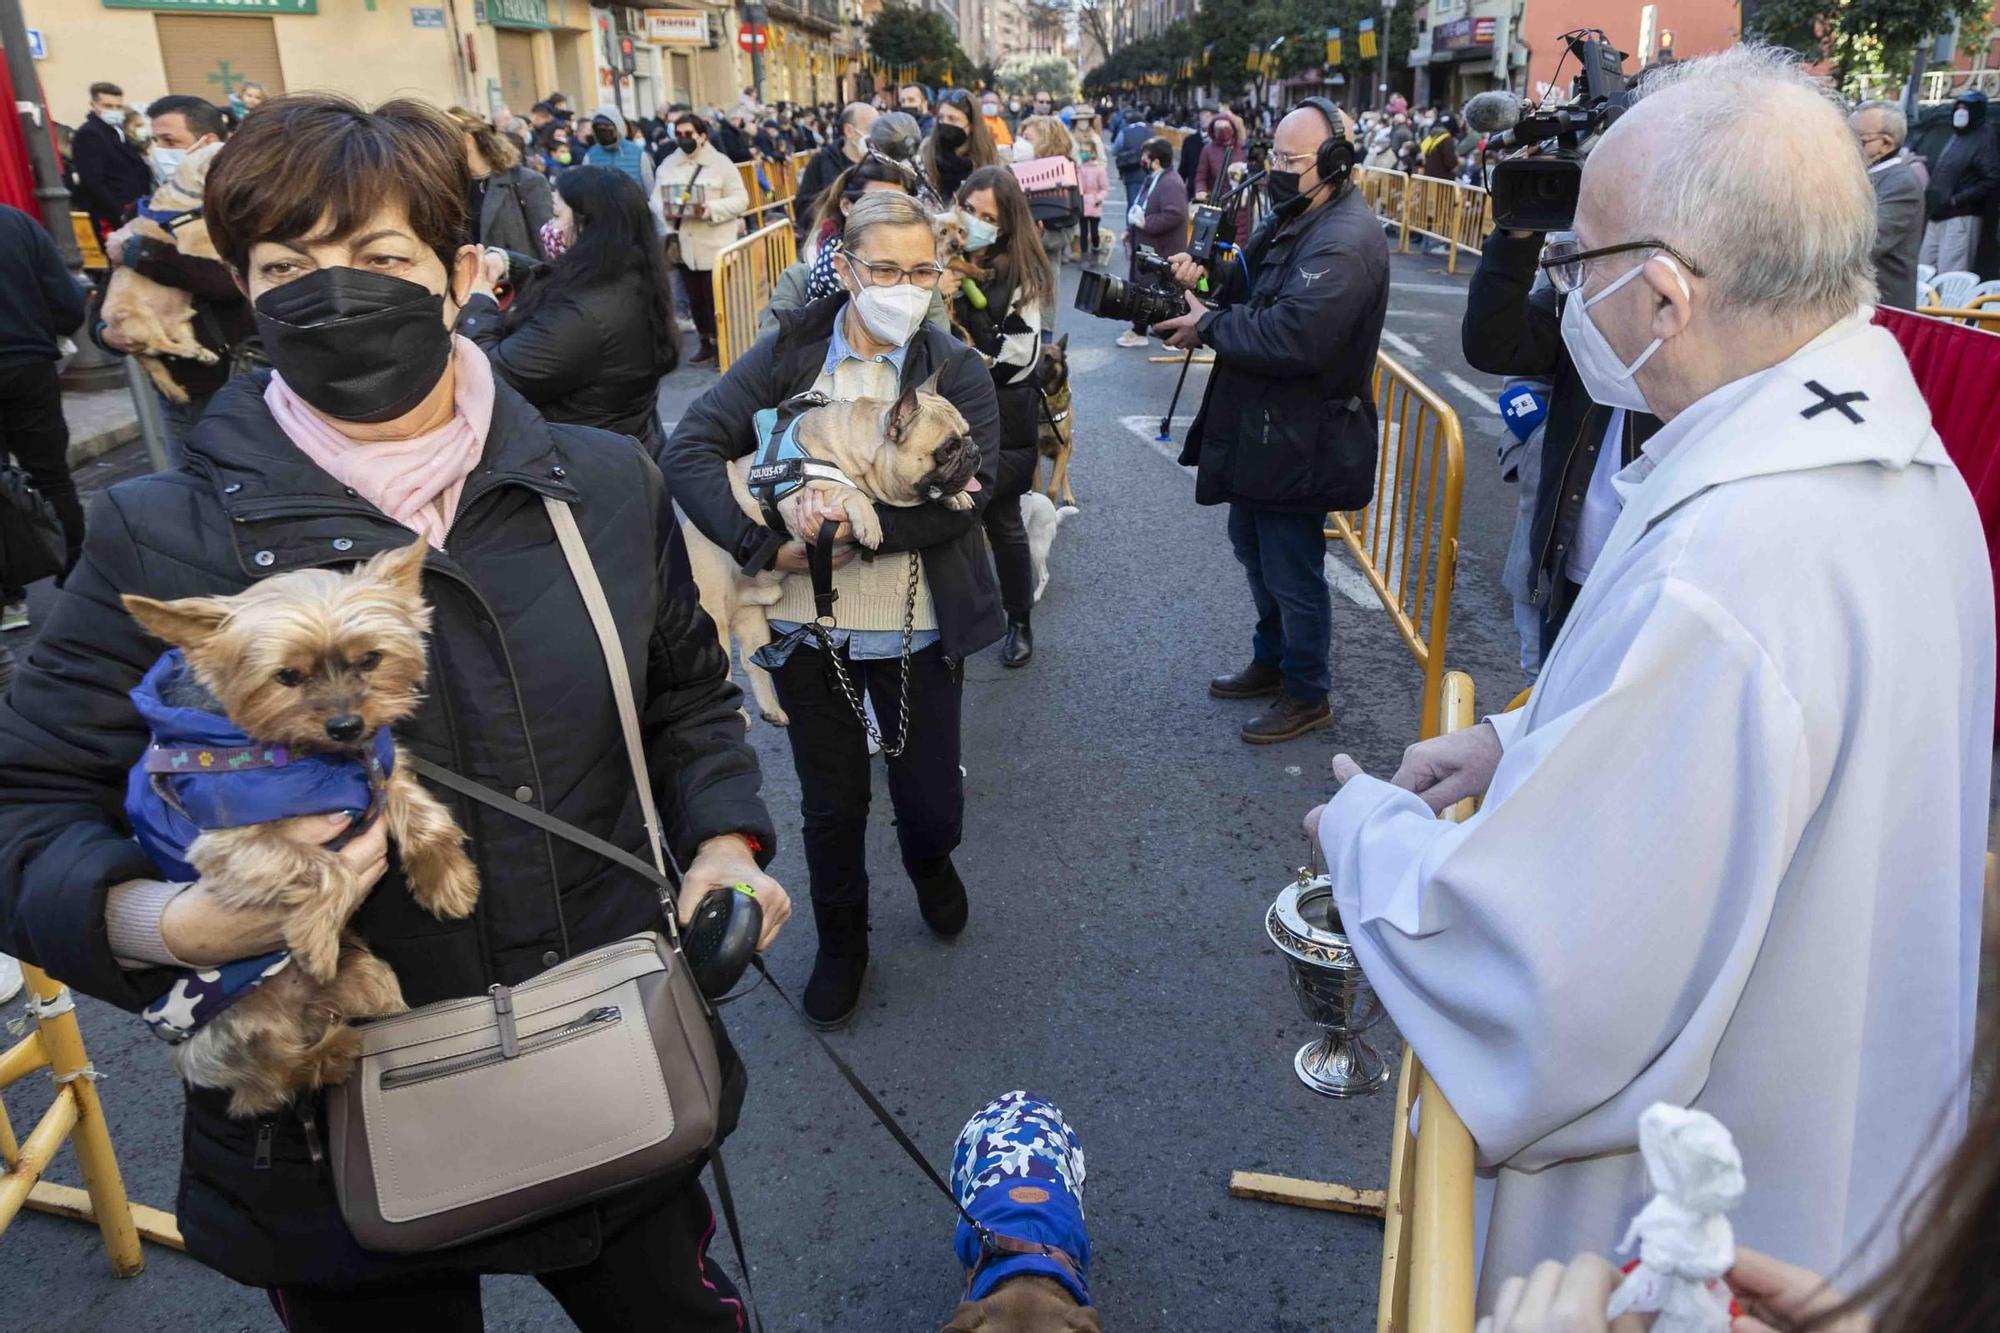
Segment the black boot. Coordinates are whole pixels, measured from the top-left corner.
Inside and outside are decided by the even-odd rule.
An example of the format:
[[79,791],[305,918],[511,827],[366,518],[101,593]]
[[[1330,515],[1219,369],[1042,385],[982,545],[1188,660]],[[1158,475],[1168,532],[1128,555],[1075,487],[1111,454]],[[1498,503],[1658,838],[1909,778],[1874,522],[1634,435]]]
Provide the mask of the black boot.
[[818,935],[818,949],[813,970],[804,992],[802,1007],[808,1021],[825,1030],[843,1025],[856,1012],[868,961],[868,911],[866,903],[827,905],[814,902],[813,909]]
[[702,339],[697,352],[690,364],[699,365],[714,363],[718,358],[717,347],[713,341],[706,339]]
[[922,865],[907,867],[916,890],[923,919],[935,934],[947,938],[957,936],[966,927],[969,911],[965,888],[949,856]]
[[1009,623],[1001,654],[1002,666],[1009,668],[1018,668],[1026,665],[1032,659],[1034,648],[1032,630],[1027,616],[1009,617]]
[[1278,667],[1252,664],[1242,670],[1212,679],[1208,688],[1211,696],[1224,699],[1248,699],[1277,693],[1282,685],[1282,675]]

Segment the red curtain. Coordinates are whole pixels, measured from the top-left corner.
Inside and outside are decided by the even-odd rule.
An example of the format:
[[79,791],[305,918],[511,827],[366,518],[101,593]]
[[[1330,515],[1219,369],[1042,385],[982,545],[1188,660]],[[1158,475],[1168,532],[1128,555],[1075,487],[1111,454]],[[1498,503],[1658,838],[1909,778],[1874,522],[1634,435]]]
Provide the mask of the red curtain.
[[1975,498],[1995,569],[1996,586],[2000,586],[2000,337],[1969,326],[1878,305],[1874,322],[1888,329],[1903,348],[1914,377],[1931,409],[1936,430]]
[[0,202],[11,205],[39,217],[33,190],[33,176],[18,113],[14,111],[15,95],[5,63],[0,60],[0,108],[5,110],[0,116]]

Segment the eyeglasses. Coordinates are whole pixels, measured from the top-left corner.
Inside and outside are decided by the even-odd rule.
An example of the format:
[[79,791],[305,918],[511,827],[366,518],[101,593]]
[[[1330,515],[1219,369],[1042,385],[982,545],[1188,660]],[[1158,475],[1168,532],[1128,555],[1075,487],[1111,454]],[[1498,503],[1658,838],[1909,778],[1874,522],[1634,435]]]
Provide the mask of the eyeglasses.
[[1317,151],[1298,153],[1280,153],[1273,150],[1270,155],[1270,160],[1278,170],[1288,172],[1301,169],[1317,160]]
[[693,134],[676,134],[674,137],[678,143],[693,143],[697,141],[697,136]]
[[1586,281],[1588,266],[1595,261],[1619,254],[1640,251],[1660,251],[1673,258],[1695,276],[1702,276],[1702,271],[1695,263],[1666,243],[1655,240],[1639,240],[1585,251],[1575,233],[1558,232],[1552,234],[1544,248],[1540,266],[1548,275],[1552,285],[1558,293],[1567,295],[1580,289]]
[[936,287],[943,273],[942,267],[936,264],[922,265],[907,269],[893,263],[871,261],[852,254],[846,254],[849,263],[866,271],[869,285],[877,287],[891,287],[906,281],[922,289],[932,289]]

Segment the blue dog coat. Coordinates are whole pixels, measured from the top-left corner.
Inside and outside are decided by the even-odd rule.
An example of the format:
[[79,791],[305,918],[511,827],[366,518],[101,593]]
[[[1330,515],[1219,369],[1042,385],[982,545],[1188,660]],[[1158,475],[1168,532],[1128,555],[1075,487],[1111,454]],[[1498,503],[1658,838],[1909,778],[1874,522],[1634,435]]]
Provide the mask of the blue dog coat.
[[1058,1108],[1021,1090],[995,1099],[968,1121],[958,1141],[953,1160],[952,1185],[965,1211],[993,1233],[1058,1248],[1075,1259],[1081,1272],[1073,1272],[1059,1261],[1040,1255],[986,1254],[976,1229],[961,1219],[955,1235],[955,1251],[973,1275],[966,1299],[983,1299],[1003,1280],[1030,1273],[1061,1281],[1082,1306],[1093,1304],[1084,1278],[1089,1262],[1089,1244],[1081,1198],[1085,1175],[1084,1153]]
[[378,805],[381,787],[393,767],[394,743],[388,728],[377,731],[366,758],[327,754],[293,755],[283,746],[258,744],[220,713],[167,703],[177,676],[187,670],[180,649],[173,649],[159,659],[129,695],[153,734],[145,757],[129,773],[125,810],[137,838],[169,882],[190,882],[199,876],[184,860],[187,848],[203,831],[265,823],[291,817],[342,812],[372,813]]
[[[357,812],[357,829],[377,812],[382,788],[393,766],[394,742],[387,727],[378,730],[365,757],[319,754],[293,756],[285,746],[257,744],[219,712],[165,702],[183,694],[184,655],[177,648],[164,654],[129,694],[153,734],[147,752],[129,773],[125,810],[137,838],[169,882],[193,882],[199,874],[184,860],[188,846],[205,830],[246,826],[306,815]],[[176,1045],[287,966],[290,954],[283,951],[184,973],[171,989],[148,1006],[142,1015],[156,1035]]]

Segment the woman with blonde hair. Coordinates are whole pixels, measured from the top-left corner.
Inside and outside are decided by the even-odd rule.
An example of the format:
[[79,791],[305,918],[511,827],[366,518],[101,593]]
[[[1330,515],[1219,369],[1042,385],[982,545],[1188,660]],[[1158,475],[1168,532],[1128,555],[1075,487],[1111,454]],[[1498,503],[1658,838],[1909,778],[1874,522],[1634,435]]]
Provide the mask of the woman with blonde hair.
[[448,115],[461,134],[472,181],[467,210],[474,244],[506,250],[536,258],[548,258],[542,249],[541,232],[554,213],[550,183],[545,177],[523,165],[520,152],[512,140],[495,129],[491,123],[463,107],[450,107]]
[[[1073,139],[1058,117],[1038,114],[1023,121],[1016,132],[1016,174],[1020,176],[1041,235],[1041,244],[1052,268],[1058,272],[1083,218],[1083,201]],[[1051,301],[1043,328],[1045,340],[1055,335],[1057,302]]]

